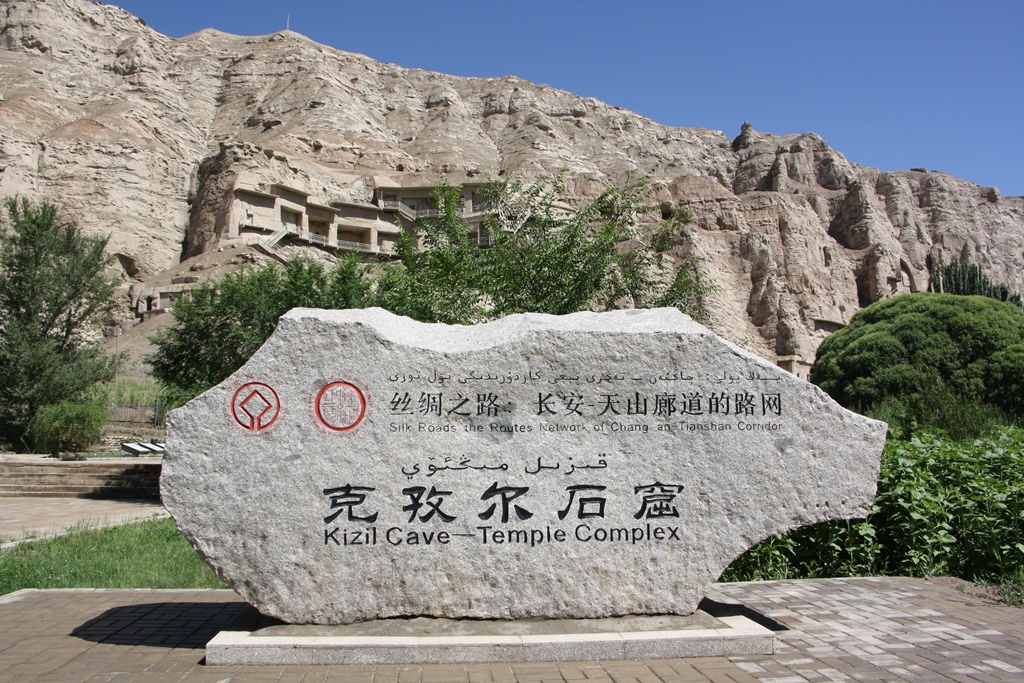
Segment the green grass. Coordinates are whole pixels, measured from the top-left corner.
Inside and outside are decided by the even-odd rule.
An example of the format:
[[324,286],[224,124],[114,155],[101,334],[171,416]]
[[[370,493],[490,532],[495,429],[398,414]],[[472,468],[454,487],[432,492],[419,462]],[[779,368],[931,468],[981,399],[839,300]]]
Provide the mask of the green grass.
[[1018,569],[1013,576],[1003,579],[998,585],[999,592],[1003,600],[1008,603],[1020,607],[1024,607],[1024,569]]
[[160,387],[156,382],[129,378],[120,378],[115,382],[113,381],[94,385],[89,391],[88,396],[89,400],[100,405],[162,405],[161,391]]
[[177,529],[172,519],[159,519],[113,527],[101,528],[77,527],[65,536],[25,543],[0,551],[0,595],[26,588],[224,588],[225,584],[219,580]]

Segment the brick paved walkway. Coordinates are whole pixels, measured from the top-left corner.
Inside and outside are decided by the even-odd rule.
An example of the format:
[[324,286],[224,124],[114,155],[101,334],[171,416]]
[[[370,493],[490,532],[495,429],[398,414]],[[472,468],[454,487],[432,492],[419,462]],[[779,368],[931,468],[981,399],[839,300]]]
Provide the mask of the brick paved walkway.
[[731,658],[732,662],[758,680],[785,683],[807,681],[1024,681],[1024,610],[975,597],[919,579],[861,578],[716,585],[714,590],[723,600],[739,602],[784,625],[789,630],[777,632],[775,656]]
[[165,591],[85,590],[27,591],[0,597],[0,682],[179,683],[306,683],[391,681],[396,683],[610,681],[617,683],[694,682],[739,683],[785,683],[809,681],[954,681],[958,682],[1024,681],[1024,611],[921,580],[884,578],[816,580],[716,585],[710,597],[720,602],[741,603],[760,614],[759,620],[777,627],[777,654],[768,656],[554,664],[322,667],[214,667],[203,664],[203,645],[215,634],[252,610],[229,591]]
[[0,497],[0,543],[17,540],[27,536],[43,537],[55,535],[77,524],[85,524],[91,526],[104,526],[157,515],[166,516],[166,511],[159,502],[85,499],[81,498],[41,497]]

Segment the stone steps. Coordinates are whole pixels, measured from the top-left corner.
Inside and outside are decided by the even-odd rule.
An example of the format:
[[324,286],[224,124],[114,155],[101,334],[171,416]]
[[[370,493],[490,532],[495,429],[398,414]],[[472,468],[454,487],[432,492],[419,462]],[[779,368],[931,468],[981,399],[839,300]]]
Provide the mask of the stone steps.
[[73,476],[80,479],[104,479],[114,476],[130,479],[149,478],[153,476],[152,468],[139,469],[138,465],[127,468],[112,468],[103,470],[57,469],[45,469],[39,468],[39,471],[27,471],[16,469],[5,473],[0,467],[0,476],[4,479],[32,479],[63,478],[69,476]]
[[0,484],[0,497],[46,497],[144,500],[159,500],[159,488],[141,487],[107,486],[53,486],[9,485]]
[[159,482],[161,463],[126,463],[122,462],[102,463],[91,461],[46,461],[34,460],[0,462],[0,496],[37,497],[68,497],[134,499],[159,499]]
[[69,485],[84,486],[106,486],[115,485],[153,487],[156,483],[151,476],[145,475],[123,476],[118,474],[110,475],[92,474],[94,475],[64,474],[54,473],[37,475],[27,474],[19,474],[0,477],[0,486],[50,486],[57,487]]
[[39,483],[59,483],[71,476],[82,481],[94,481],[101,482],[114,476],[124,479],[149,479],[153,477],[153,472],[145,470],[113,470],[94,472],[83,472],[79,470],[31,472],[22,472],[18,471],[8,472],[0,472],[0,478],[12,481],[23,479],[32,479]]

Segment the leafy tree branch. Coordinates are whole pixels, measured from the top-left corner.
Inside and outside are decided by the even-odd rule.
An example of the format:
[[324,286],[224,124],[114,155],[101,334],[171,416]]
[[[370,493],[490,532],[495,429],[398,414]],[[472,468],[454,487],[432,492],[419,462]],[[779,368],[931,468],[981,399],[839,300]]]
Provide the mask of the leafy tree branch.
[[107,356],[97,347],[88,343],[102,314],[111,306],[116,283],[104,278],[104,270],[113,259],[104,254],[108,239],[84,236],[75,223],[62,221],[55,206],[47,202],[36,204],[26,199],[8,198],[5,202],[7,221],[0,234],[0,420],[9,430],[20,431],[40,407],[79,398],[96,382],[108,380],[113,376],[116,360]]

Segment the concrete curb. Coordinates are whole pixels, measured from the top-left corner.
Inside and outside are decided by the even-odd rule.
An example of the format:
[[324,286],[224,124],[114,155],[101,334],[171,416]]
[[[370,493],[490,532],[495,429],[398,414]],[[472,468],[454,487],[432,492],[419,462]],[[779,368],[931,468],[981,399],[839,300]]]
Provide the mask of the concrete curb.
[[259,631],[222,631],[206,645],[206,661],[209,665],[242,666],[267,665],[340,665],[481,663],[486,662],[556,662],[695,657],[713,657],[774,654],[776,637],[772,631],[741,615],[716,618],[722,627],[707,629],[560,633],[538,634],[503,634],[500,622],[493,623],[494,633],[485,635],[371,636],[362,635],[340,636],[259,635]]

